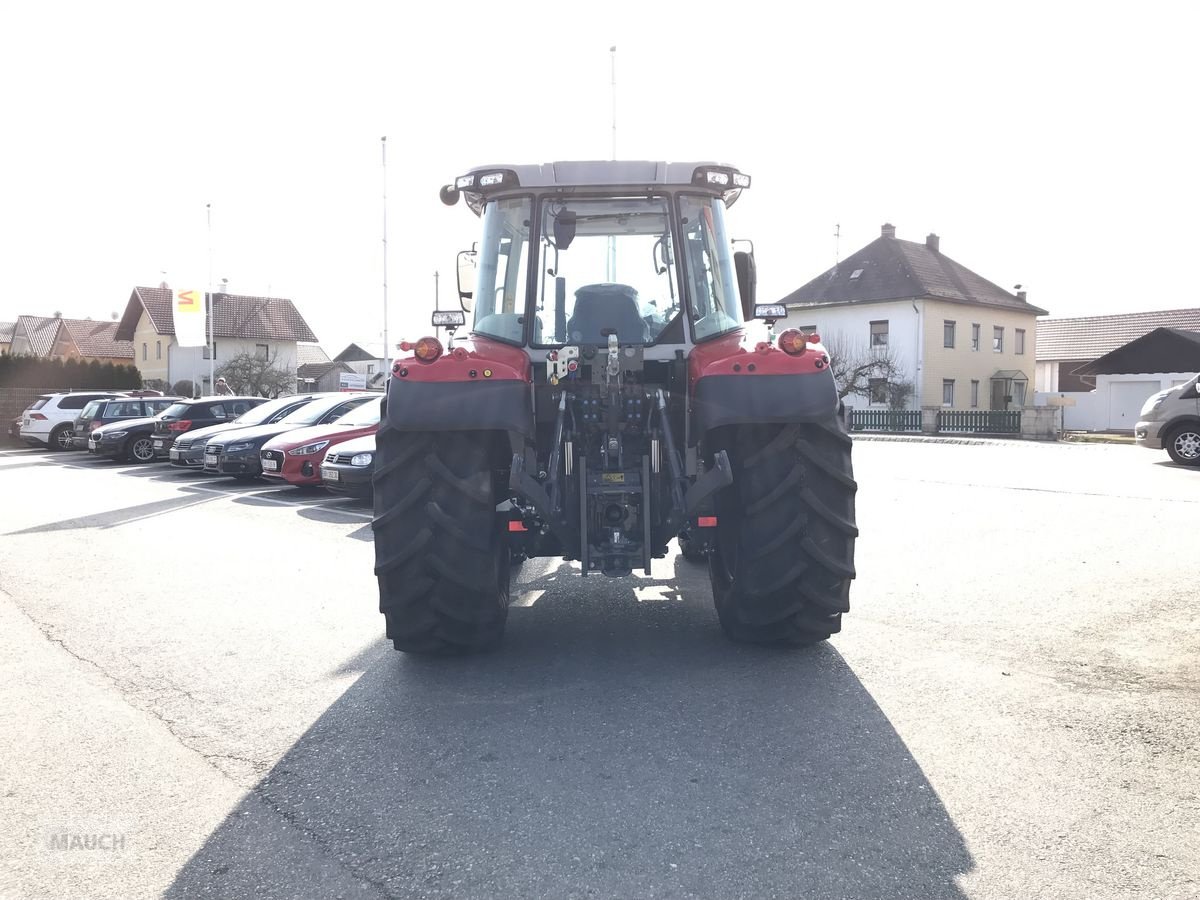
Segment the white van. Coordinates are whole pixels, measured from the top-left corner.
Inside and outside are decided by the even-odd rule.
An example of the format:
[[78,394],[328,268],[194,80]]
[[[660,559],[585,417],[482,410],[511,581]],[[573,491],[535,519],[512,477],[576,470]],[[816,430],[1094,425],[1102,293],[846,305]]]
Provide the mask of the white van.
[[1150,449],[1166,449],[1172,460],[1183,465],[1200,466],[1200,396],[1197,376],[1185,383],[1152,395],[1143,406],[1135,430],[1136,444]]

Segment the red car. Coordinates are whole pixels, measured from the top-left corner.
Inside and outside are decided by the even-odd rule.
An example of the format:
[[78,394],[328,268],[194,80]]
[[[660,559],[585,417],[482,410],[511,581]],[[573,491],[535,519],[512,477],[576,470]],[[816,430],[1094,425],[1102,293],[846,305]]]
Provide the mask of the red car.
[[282,480],[293,485],[317,485],[321,484],[320,465],[330,447],[360,437],[374,434],[380,424],[382,396],[362,404],[331,423],[289,431],[267,441],[259,452],[263,477]]

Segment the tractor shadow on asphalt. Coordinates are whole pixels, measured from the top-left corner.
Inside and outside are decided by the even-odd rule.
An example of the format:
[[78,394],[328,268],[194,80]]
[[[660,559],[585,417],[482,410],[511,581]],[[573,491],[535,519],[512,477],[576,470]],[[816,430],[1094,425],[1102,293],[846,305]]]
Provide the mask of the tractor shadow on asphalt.
[[963,898],[955,879],[973,869],[972,857],[937,794],[888,720],[832,644],[785,652],[730,644],[718,632],[704,568],[676,558],[673,578],[631,580],[583,579],[567,564],[525,563],[517,589],[510,619],[504,646],[490,654],[456,659],[413,658],[371,643],[341,668],[363,673],[264,777],[180,871],[167,896],[443,896],[464,897],[807,896]]

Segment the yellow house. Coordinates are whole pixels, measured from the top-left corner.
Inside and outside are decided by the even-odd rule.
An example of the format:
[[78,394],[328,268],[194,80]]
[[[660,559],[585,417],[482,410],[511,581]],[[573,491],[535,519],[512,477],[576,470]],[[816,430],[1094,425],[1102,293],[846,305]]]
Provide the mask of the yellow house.
[[161,381],[169,387],[185,380],[194,382],[204,394],[211,394],[210,369],[217,370],[235,356],[250,354],[269,361],[275,368],[294,373],[298,367],[299,342],[316,342],[316,337],[290,299],[216,293],[205,298],[212,315],[212,342],[209,346],[181,347],[175,339],[171,288],[163,284],[156,288],[136,287],[131,294],[116,331],[117,339],[131,341],[134,360],[144,379]]
[[783,299],[790,311],[785,325],[818,332],[837,351],[860,360],[867,374],[844,399],[848,407],[866,408],[1018,409],[1033,403],[1037,317],[1047,312],[1029,303],[1019,284],[1010,293],[940,252],[940,238],[932,233],[921,243],[897,239],[894,225],[884,224],[877,239]]

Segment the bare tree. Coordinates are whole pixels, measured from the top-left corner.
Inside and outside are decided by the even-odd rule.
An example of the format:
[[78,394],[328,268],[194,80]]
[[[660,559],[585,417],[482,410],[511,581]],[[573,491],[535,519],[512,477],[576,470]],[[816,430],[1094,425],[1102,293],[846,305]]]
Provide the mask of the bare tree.
[[242,353],[225,362],[215,373],[217,377],[224,377],[229,386],[235,394],[259,396],[274,398],[295,391],[296,373],[276,366],[277,353],[271,353],[267,358],[250,353]]
[[[840,400],[850,396],[860,396],[875,402],[885,402],[893,409],[904,409],[915,388],[892,350],[888,345],[869,347],[862,343],[853,341],[840,331],[830,335],[823,336],[823,343],[830,357],[830,370],[834,378]],[[881,393],[872,398],[872,382],[883,382]]]

